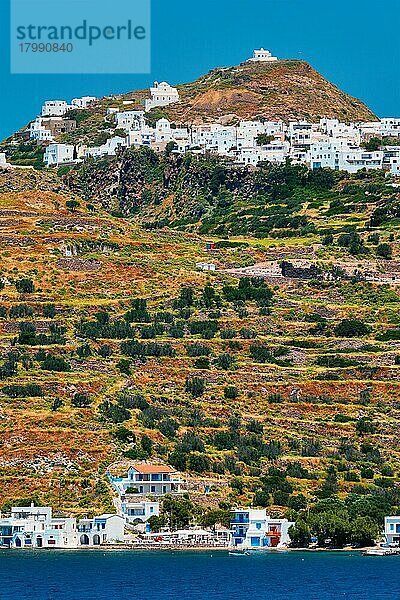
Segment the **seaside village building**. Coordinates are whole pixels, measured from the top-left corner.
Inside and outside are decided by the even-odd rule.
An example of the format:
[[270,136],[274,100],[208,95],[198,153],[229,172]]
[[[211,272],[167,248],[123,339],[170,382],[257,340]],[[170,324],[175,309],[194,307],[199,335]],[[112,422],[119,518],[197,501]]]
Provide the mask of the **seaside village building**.
[[36,507],[32,505],[28,507],[12,507],[10,516],[0,516],[0,546],[15,548],[77,548],[81,546],[94,546],[106,543],[124,541],[124,521],[119,515],[102,515],[89,520],[85,519],[77,523],[75,518],[55,518],[52,514],[52,507]]
[[133,464],[127,470],[125,476],[116,476],[108,472],[108,478],[112,486],[117,493],[114,503],[118,514],[123,517],[126,523],[137,525],[139,529],[146,530],[139,524],[145,524],[151,516],[158,516],[160,512],[160,506],[159,499],[168,494],[178,495],[182,493],[182,487],[181,474],[172,467],[165,465]]
[[400,516],[386,516],[384,522],[384,534],[386,542],[389,546],[400,546]]
[[119,494],[127,493],[130,489],[132,494],[162,496],[166,494],[177,494],[181,493],[181,480],[180,473],[173,468],[167,465],[134,464],[128,469],[126,477],[115,477],[109,474],[109,479],[113,487]]
[[124,520],[120,515],[114,514],[104,514],[90,519],[81,519],[77,525],[78,541],[78,546],[96,546],[110,542],[124,542]]
[[231,514],[231,545],[240,549],[275,548],[281,548],[286,546],[290,543],[289,529],[294,523],[290,522],[286,519],[276,519],[272,518],[266,514],[266,509],[255,509],[248,508],[244,509],[234,509]]
[[41,112],[41,116],[49,117],[50,116],[63,116],[70,110],[76,109],[80,110],[85,109],[89,106],[89,104],[97,100],[97,97],[88,96],[78,98],[74,98],[69,105],[65,100],[53,100],[45,101],[42,107]]

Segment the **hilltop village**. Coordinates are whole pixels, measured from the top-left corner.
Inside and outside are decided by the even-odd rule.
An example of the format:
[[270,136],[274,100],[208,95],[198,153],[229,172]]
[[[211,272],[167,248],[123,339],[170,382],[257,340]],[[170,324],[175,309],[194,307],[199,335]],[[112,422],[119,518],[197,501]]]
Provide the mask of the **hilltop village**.
[[[217,122],[176,124],[165,118],[154,118],[157,110],[179,103],[180,97],[178,89],[165,82],[155,82],[142,106],[136,106],[133,100],[123,101],[122,106],[112,106],[112,96],[105,112],[102,133],[106,134],[104,143],[96,146],[87,145],[82,140],[75,144],[59,142],[59,138],[74,131],[80,119],[79,112],[95,106],[99,100],[90,96],[74,98],[69,105],[65,100],[50,100],[45,102],[38,117],[31,122],[28,127],[18,134],[17,138],[37,142],[44,150],[44,164],[48,166],[72,165],[93,158],[112,156],[124,148],[148,147],[159,153],[166,151],[179,154],[190,152],[196,154],[211,153],[225,158],[228,163],[244,166],[256,166],[263,161],[283,165],[289,158],[292,164],[305,164],[312,170],[328,167],[334,170],[355,173],[363,169],[382,169],[392,176],[400,177],[400,118],[383,118],[376,121],[345,123],[336,118],[321,117],[318,122],[296,121],[270,121],[265,119],[243,120],[233,124]],[[274,63],[279,60],[268,51],[261,49],[254,52],[248,63]],[[7,165],[7,156],[3,153],[0,164]]]

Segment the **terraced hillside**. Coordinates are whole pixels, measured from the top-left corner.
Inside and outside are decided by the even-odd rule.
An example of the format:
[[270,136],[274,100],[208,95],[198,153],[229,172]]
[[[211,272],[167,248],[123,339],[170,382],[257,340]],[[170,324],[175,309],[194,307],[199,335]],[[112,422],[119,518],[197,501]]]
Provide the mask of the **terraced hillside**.
[[[186,473],[192,499],[213,507],[253,501],[279,514],[295,514],[317,498],[374,496],[386,507],[397,506],[400,476],[399,429],[400,343],[398,235],[398,192],[376,173],[351,178],[323,172],[316,181],[294,167],[266,168],[258,172],[264,185],[253,195],[254,174],[229,171],[229,180],[237,181],[233,195],[214,160],[188,170],[169,169],[172,178],[165,180],[164,165],[156,161],[151,172],[142,155],[128,153],[114,162],[90,164],[75,172],[3,170],[0,175],[0,249],[3,284],[0,301],[1,360],[0,371],[0,497],[3,503],[34,499],[76,513],[110,508],[111,494],[106,477],[107,466],[120,460],[167,461]],[[175,220],[174,205],[188,218],[193,212],[193,205],[206,198],[208,209],[194,220]],[[217,271],[207,273],[196,270],[196,262],[214,263]],[[125,199],[140,199],[134,211],[122,211]],[[244,211],[254,211],[250,226],[243,227]],[[211,494],[204,496],[204,485],[211,484]],[[271,214],[280,218],[264,224]],[[216,249],[205,249],[211,239]],[[120,186],[111,186],[116,174]]]

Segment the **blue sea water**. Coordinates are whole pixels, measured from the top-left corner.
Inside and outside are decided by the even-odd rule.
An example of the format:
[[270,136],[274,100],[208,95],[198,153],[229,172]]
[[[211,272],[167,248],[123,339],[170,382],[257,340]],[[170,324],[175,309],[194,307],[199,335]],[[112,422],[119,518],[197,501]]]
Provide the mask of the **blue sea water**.
[[149,599],[166,600],[295,600],[381,600],[400,600],[400,557],[366,557],[353,553],[263,553],[246,556],[233,556],[223,551],[193,552],[73,551],[6,551],[0,551],[0,600],[145,600]]

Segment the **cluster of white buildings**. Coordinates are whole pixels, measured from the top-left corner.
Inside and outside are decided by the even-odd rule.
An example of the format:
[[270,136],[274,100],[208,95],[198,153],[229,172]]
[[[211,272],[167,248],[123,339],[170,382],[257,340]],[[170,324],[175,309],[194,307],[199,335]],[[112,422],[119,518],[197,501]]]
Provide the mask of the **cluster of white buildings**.
[[[284,163],[288,158],[295,164],[304,164],[313,169],[327,167],[354,173],[361,169],[383,169],[395,176],[400,176],[400,145],[385,146],[375,151],[368,151],[361,145],[373,137],[400,139],[400,118],[385,118],[375,122],[343,123],[337,119],[323,118],[317,123],[302,121],[241,120],[237,125],[224,125],[218,122],[202,124],[186,124],[178,126],[164,118],[159,119],[153,127],[149,125],[145,117],[147,112],[158,107],[165,107],[180,101],[179,90],[164,81],[150,87],[149,98],[145,99],[143,109],[125,110],[125,106],[133,101],[124,101],[116,106],[109,106],[104,119],[114,118],[114,127],[110,126],[108,132],[110,136],[104,144],[94,147],[58,143],[54,142],[60,134],[71,131],[75,126],[75,122],[67,117],[70,109],[85,109],[97,99],[90,96],[73,99],[70,104],[63,100],[51,100],[44,103],[39,117],[30,124],[29,131],[31,139],[47,143],[44,158],[45,165],[54,166],[82,161],[89,157],[96,158],[115,155],[119,149],[125,148],[147,146],[158,152],[163,152],[168,146],[175,153],[212,153],[223,157],[235,164],[255,167],[261,162]],[[274,62],[279,60],[268,51],[262,48],[254,51],[247,63]]]
[[[295,164],[304,164],[313,169],[328,167],[334,170],[343,170],[353,174],[362,169],[383,169],[395,176],[400,176],[400,146],[394,145],[382,146],[379,150],[369,151],[360,145],[372,137],[388,137],[389,130],[392,137],[400,138],[400,119],[383,119],[363,129],[363,123],[347,125],[336,119],[321,119],[319,123],[270,121],[240,121],[238,125],[226,126],[216,123],[176,127],[165,118],[158,119],[154,128],[146,124],[144,111],[133,110],[115,113],[115,122],[117,130],[124,130],[125,136],[120,135],[112,137],[100,147],[75,147],[65,144],[51,144],[46,148],[45,161],[48,166],[71,162],[71,157],[75,154],[74,160],[82,160],[87,157],[98,157],[116,154],[117,149],[123,148],[147,146],[158,152],[164,152],[169,143],[172,152],[182,154],[189,152],[200,154],[210,153],[225,157],[236,165],[256,167],[260,162],[284,163],[288,158]],[[392,129],[388,130],[388,120],[392,123]]]
[[295,523],[284,519],[279,519],[273,518],[267,515],[266,509],[258,509],[246,508],[244,509],[234,509],[231,513],[231,538],[230,542],[231,546],[240,549],[253,549],[280,548],[288,546],[290,542],[289,529]]
[[89,105],[97,100],[97,98],[92,96],[83,96],[85,97],[76,98],[72,99],[70,105],[64,100],[50,100],[45,102],[42,106],[41,113],[41,117],[46,117],[63,116],[69,111],[75,109],[86,109]]
[[124,538],[124,520],[121,516],[113,514],[105,514],[89,519],[82,519],[78,521],[73,517],[63,518],[53,518],[52,507],[36,507],[32,505],[28,507],[12,507],[10,516],[0,516],[0,545],[12,548],[74,548],[100,545],[109,543],[122,542]]

